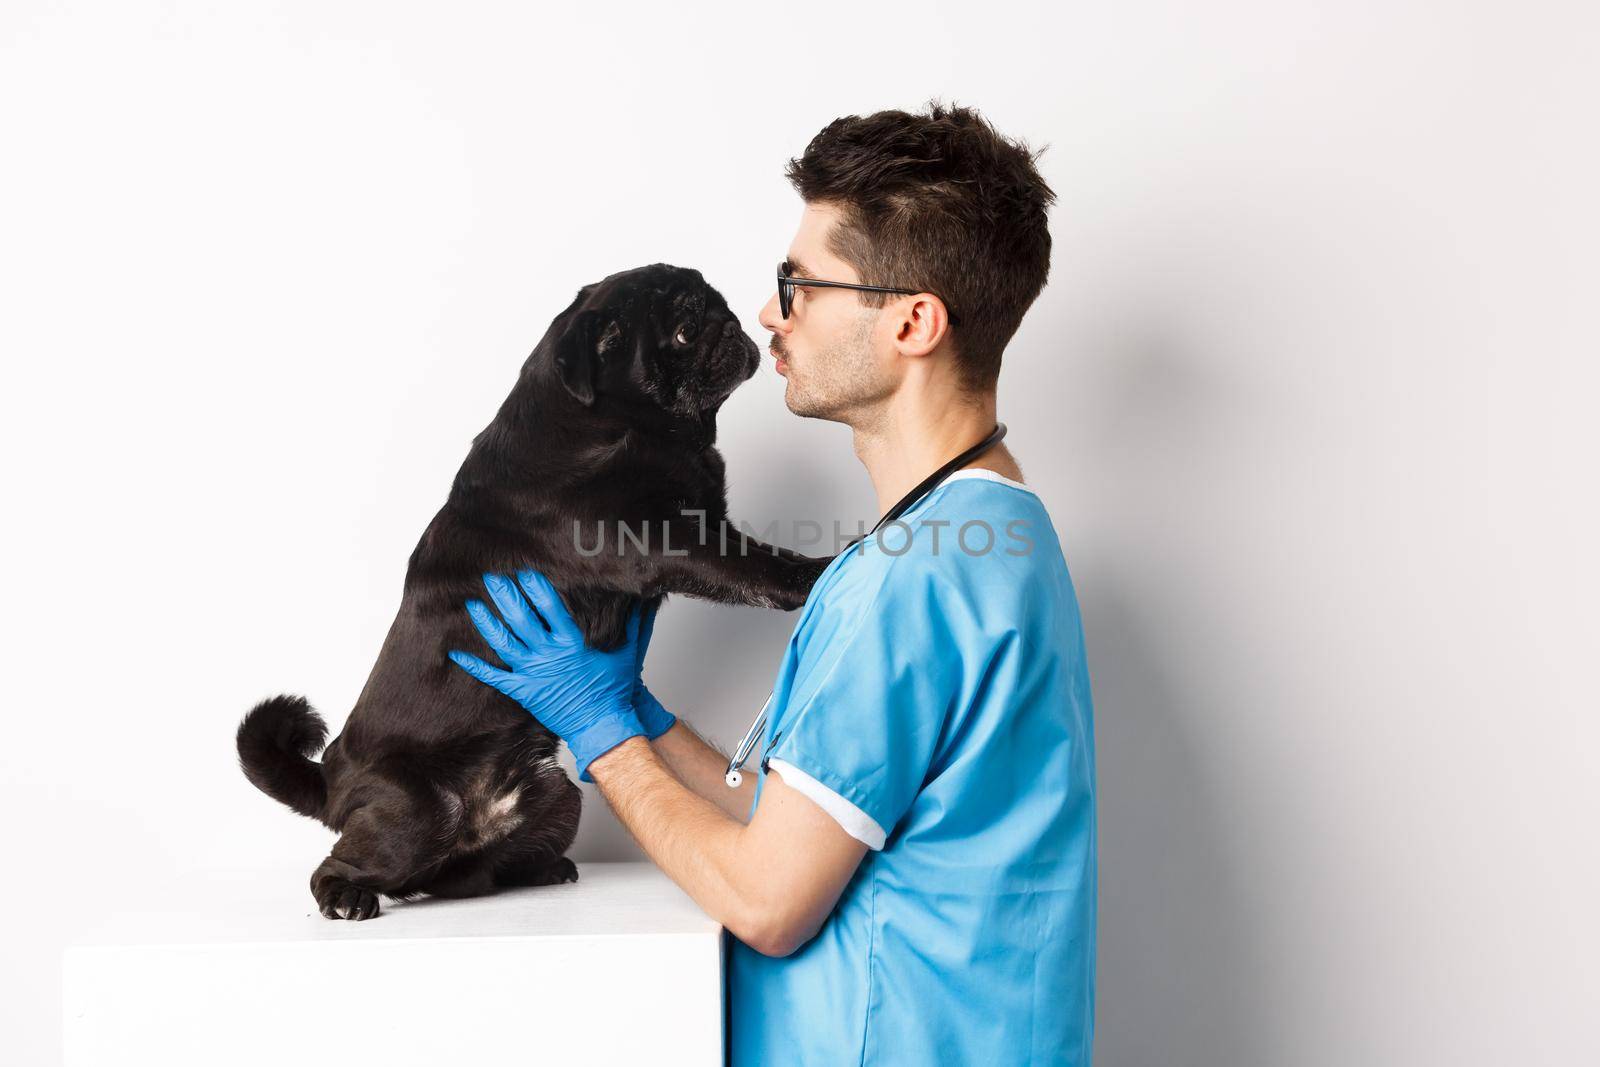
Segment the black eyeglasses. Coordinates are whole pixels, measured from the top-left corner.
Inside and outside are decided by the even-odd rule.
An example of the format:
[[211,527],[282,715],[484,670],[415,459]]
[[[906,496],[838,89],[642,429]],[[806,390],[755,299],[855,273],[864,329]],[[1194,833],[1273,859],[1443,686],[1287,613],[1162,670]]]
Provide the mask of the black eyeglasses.
[[[789,262],[784,260],[777,268],[777,280],[781,315],[786,320],[790,315],[795,287],[823,287],[908,295],[915,295],[928,290],[919,290],[820,280],[788,275]],[[944,300],[949,321],[953,325],[959,325],[960,319]]]

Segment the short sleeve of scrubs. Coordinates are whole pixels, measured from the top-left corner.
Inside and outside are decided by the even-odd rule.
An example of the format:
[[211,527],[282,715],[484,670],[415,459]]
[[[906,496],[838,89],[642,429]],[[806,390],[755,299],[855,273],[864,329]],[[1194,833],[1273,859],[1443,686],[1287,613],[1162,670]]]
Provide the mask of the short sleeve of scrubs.
[[925,781],[959,685],[960,657],[954,654],[934,597],[936,588],[924,559],[880,558],[850,560],[848,565],[866,567],[873,580],[827,608],[842,613],[821,648],[803,657],[766,755],[767,766],[778,771],[784,782],[818,804],[856,838],[878,851],[909,809]]

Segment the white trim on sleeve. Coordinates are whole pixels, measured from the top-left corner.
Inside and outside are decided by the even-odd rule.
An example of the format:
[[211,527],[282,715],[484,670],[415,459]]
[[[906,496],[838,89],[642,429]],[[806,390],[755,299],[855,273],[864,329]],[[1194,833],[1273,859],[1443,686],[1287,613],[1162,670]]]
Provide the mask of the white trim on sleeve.
[[855,805],[824,784],[785,760],[771,757],[768,762],[768,770],[779,770],[786,785],[810,799],[836,820],[846,832],[873,850],[881,850],[886,840],[885,831],[874,820]]

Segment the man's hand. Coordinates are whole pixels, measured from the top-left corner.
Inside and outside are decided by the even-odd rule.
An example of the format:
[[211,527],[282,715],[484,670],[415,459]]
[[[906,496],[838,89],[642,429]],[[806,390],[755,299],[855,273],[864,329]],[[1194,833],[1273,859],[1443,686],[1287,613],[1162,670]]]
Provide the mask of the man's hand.
[[479,600],[469,600],[465,607],[482,638],[511,670],[501,670],[468,653],[452,649],[450,659],[474,677],[517,701],[572,749],[580,781],[591,782],[588,763],[630,737],[647,733],[633,706],[644,650],[639,647],[640,607],[635,605],[628,618],[625,644],[607,653],[589,648],[555,588],[536,570],[519,571],[515,582],[503,575],[484,574],[484,584],[501,617]]
[[645,614],[640,624],[637,646],[637,663],[632,701],[634,710],[644,728],[647,739],[654,740],[666,732],[676,721],[676,716],[661,705],[642,682],[642,667],[653,630],[656,615],[659,608],[659,603]]

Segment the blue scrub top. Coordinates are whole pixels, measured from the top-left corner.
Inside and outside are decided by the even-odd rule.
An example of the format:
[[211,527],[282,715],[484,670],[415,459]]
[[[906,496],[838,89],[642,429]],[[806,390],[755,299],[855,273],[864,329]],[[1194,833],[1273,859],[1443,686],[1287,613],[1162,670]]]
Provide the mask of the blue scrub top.
[[1027,487],[982,469],[958,471],[893,523],[838,555],[815,583],[781,662],[771,703],[756,797],[772,769],[870,847],[818,934],[788,957],[766,957],[726,933],[727,1058],[732,1065],[1089,1064],[1093,1029],[1096,910],[1096,837],[1091,693],[1078,605],[1057,535],[1039,498]]

